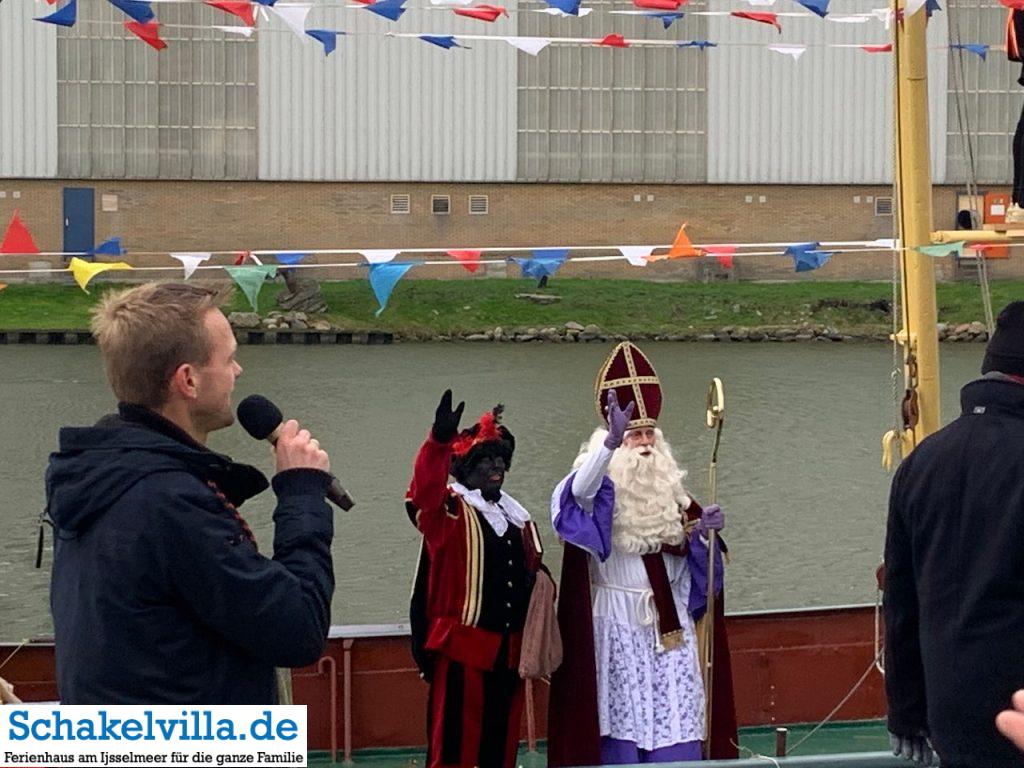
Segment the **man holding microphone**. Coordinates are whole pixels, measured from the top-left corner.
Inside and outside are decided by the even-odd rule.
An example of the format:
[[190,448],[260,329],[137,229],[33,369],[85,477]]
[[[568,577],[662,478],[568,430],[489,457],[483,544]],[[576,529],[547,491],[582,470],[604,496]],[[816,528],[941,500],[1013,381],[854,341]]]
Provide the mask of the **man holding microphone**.
[[221,310],[219,292],[196,284],[149,284],[107,295],[94,312],[93,327],[119,410],[91,427],[61,429],[59,451],[51,455],[46,481],[47,512],[56,532],[50,602],[55,626],[58,687],[66,704],[271,704],[277,702],[275,668],[314,664],[326,644],[334,583],[331,549],[334,519],[324,497],[332,480],[328,455],[294,420],[282,423],[275,446],[276,470],[272,483],[277,499],[273,557],[259,553],[253,535],[237,507],[269,486],[257,469],[236,463],[206,447],[208,434],[234,423],[231,396],[241,369],[235,358],[237,343]]

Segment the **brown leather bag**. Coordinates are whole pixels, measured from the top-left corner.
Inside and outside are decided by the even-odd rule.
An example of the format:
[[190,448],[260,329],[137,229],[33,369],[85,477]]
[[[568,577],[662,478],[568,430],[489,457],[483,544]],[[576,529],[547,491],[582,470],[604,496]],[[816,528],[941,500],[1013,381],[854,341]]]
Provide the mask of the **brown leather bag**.
[[557,619],[555,603],[557,594],[554,582],[550,574],[545,569],[538,569],[532,590],[523,632],[519,673],[522,679],[547,679],[554,673],[562,662],[563,648]]

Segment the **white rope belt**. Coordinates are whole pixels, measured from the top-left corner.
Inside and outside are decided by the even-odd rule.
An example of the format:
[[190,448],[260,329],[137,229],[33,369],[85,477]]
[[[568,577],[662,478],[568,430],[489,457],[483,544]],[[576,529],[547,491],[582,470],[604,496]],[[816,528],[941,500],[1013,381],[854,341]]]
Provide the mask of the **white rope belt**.
[[[656,626],[657,620],[653,591],[649,588],[636,588],[600,583],[592,584],[599,589],[604,589],[622,592],[639,596],[635,609],[636,619],[641,626]],[[655,643],[658,644],[658,632],[655,631]]]

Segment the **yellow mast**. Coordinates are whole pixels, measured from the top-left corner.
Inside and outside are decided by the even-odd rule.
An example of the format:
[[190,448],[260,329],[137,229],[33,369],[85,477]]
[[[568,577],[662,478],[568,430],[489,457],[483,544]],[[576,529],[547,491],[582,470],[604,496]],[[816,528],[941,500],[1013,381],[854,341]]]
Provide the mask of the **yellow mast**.
[[[940,426],[938,335],[933,258],[917,252],[915,247],[931,244],[932,218],[926,29],[926,12],[923,8],[901,22],[894,21],[896,31],[894,55],[896,69],[895,120],[895,171],[899,195],[899,236],[901,245],[902,307],[903,330],[896,337],[903,347],[907,390],[916,394],[917,419],[907,419],[908,408],[904,407],[905,427],[903,446],[905,455]],[[903,0],[893,0],[893,5],[902,8]]]

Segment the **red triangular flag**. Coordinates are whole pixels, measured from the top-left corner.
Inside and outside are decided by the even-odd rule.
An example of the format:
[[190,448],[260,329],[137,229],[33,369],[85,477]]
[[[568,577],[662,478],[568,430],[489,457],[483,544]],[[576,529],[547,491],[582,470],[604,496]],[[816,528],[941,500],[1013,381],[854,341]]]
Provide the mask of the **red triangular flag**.
[[1017,10],[1024,10],[1024,0],[999,0],[1001,5],[1010,9]]
[[869,53],[883,53],[892,52],[893,48],[892,42],[882,45],[865,45],[861,46],[861,49]]
[[474,274],[479,268],[482,251],[478,250],[450,250],[447,254],[460,261],[465,269]]
[[15,210],[0,246],[0,253],[11,254],[38,254],[39,250],[30,233],[20,219],[19,211]]
[[247,259],[251,257],[251,251],[240,251],[236,257],[234,264],[236,266],[240,266],[244,264]]
[[247,0],[204,0],[205,4],[236,16],[244,21],[247,26],[254,27],[256,24],[254,8],[253,4]]
[[634,4],[636,8],[645,9],[673,11],[678,9],[683,3],[683,0],[634,0]]
[[159,22],[155,21],[150,21],[144,24],[136,21],[125,21],[124,25],[126,29],[134,34],[156,50],[161,50],[167,48],[167,43],[160,38],[159,33]]
[[721,245],[719,246],[706,246],[704,250],[706,254],[715,256],[723,269],[730,270],[733,268],[733,257],[738,247],[731,245]]
[[454,8],[454,14],[477,19],[489,22],[493,22],[501,15],[508,17],[508,12],[504,7],[484,4],[472,7],[464,8]]
[[764,12],[732,11],[731,15],[735,17],[746,19],[773,26],[781,33],[781,28],[776,13]]
[[628,48],[630,44],[626,41],[622,35],[613,33],[606,35],[603,39],[596,43],[595,45],[622,48]]

